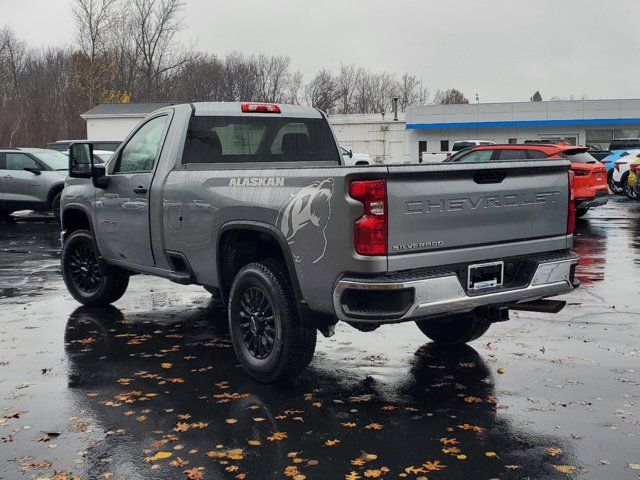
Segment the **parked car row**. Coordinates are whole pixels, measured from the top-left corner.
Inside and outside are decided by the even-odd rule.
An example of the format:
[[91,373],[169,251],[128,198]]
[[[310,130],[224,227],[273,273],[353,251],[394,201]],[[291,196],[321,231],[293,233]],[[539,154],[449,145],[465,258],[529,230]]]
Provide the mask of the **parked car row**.
[[[32,210],[40,212],[50,212],[58,219],[60,215],[60,193],[64,187],[64,183],[68,173],[68,149],[73,140],[66,140],[48,144],[46,149],[40,148],[0,148],[0,217],[9,218],[13,212],[24,210]],[[103,164],[109,159],[120,142],[100,141],[92,143],[93,147],[94,163]],[[77,142],[86,142],[86,140],[78,140]]]

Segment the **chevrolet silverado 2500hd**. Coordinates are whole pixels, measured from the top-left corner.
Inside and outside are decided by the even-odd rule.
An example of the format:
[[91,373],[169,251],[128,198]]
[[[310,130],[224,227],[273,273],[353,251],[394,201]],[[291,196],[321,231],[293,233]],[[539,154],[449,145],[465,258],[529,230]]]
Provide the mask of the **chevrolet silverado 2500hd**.
[[573,291],[577,257],[571,253],[574,216],[568,160],[523,161],[383,166],[346,166],[324,113],[309,107],[247,103],[198,103],[171,106],[154,112],[134,130],[105,165],[93,164],[90,144],[76,143],[70,148],[70,173],[62,197],[62,270],[69,292],[81,303],[98,306],[114,302],[124,294],[131,274],[142,273],[166,278],[178,283],[203,285],[227,310],[233,348],[245,370],[258,381],[270,382],[296,376],[310,363],[315,350],[317,330],[328,337],[339,320],[367,332],[383,324],[412,321],[433,341],[454,345],[480,338],[493,322],[507,319],[509,309],[555,312],[564,306],[564,302],[544,299]]

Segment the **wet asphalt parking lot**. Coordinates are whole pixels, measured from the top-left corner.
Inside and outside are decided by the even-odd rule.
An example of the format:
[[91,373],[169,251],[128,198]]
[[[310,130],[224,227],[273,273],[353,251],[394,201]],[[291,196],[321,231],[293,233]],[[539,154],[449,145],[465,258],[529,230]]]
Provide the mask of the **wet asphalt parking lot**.
[[81,308],[67,293],[59,273],[59,228],[53,221],[33,216],[0,225],[0,479],[273,479],[534,479],[549,478],[640,479],[640,204],[615,196],[606,207],[591,211],[577,225],[575,251],[582,256],[579,277],[583,286],[565,299],[570,303],[560,314],[512,313],[511,321],[494,325],[486,336],[464,348],[444,350],[431,345],[414,324],[389,325],[369,334],[339,324],[334,338],[320,338],[315,358],[308,371],[292,385],[264,386],[247,379],[236,363],[226,330],[224,313],[210,306],[206,292],[199,287],[185,287],[152,277],[133,276],[126,296],[109,309]]

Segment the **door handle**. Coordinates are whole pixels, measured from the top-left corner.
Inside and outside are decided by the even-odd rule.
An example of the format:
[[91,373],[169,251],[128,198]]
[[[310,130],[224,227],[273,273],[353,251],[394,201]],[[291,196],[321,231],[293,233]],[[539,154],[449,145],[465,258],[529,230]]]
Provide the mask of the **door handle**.
[[7,175],[2,178],[6,179],[10,179],[14,178],[10,175]]
[[146,188],[142,186],[139,186],[133,189],[133,191],[134,193],[139,194],[145,194],[147,193],[147,189]]

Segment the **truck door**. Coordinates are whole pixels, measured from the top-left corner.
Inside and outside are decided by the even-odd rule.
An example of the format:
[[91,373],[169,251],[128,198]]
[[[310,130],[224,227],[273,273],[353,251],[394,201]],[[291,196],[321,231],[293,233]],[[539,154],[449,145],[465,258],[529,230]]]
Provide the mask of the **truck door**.
[[96,198],[97,239],[101,253],[107,260],[118,260],[145,266],[155,265],[151,244],[149,221],[150,212],[149,197],[153,175],[166,132],[168,115],[161,115],[146,121],[129,139],[109,165],[109,182],[105,189],[97,189]]

